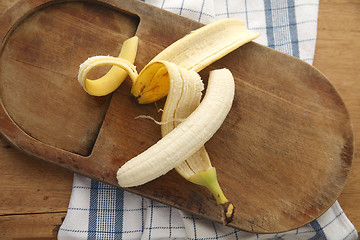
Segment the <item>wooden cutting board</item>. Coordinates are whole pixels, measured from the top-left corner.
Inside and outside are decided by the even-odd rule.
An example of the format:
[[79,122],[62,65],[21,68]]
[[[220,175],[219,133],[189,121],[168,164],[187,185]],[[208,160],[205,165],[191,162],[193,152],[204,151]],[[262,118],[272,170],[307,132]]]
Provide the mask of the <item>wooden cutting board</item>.
[[[77,82],[78,66],[91,55],[117,55],[124,40],[135,35],[139,37],[139,49],[135,64],[139,70],[161,50],[186,34],[203,25],[137,1],[126,0],[72,1],[22,0],[0,16],[0,35],[2,40],[0,55],[0,130],[5,137],[20,149],[32,155],[79,173],[112,185],[117,186],[115,175],[118,168],[128,160],[145,150],[160,139],[160,127],[151,121],[133,118],[143,114],[160,119],[158,109],[162,103],[139,106],[130,95],[131,81],[125,81],[121,87],[109,97],[94,97],[86,94]],[[353,134],[349,115],[339,94],[323,75],[313,67],[297,59],[252,42],[244,46],[203,70],[201,74],[206,82],[209,70],[225,67],[233,72],[236,83],[236,95],[232,109],[222,127],[206,145],[213,164],[217,169],[219,181],[226,195],[234,204],[236,208],[234,219],[230,226],[253,232],[265,233],[287,231],[308,223],[326,211],[335,201],[346,183],[353,156]],[[162,177],[142,186],[126,190],[205,217],[221,223],[221,211],[208,191],[181,178],[174,170]],[[97,74],[101,75],[107,69],[99,69]]]

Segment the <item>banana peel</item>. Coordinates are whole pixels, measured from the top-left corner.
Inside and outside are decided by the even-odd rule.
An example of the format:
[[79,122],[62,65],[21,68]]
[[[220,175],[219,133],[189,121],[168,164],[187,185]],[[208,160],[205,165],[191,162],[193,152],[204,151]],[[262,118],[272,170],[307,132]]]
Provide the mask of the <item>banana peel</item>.
[[[223,207],[223,221],[225,225],[232,221],[234,214],[234,206],[225,196],[218,182],[215,169],[212,165],[209,157],[203,144],[212,136],[221,125],[230,109],[233,98],[233,89],[230,85],[223,87],[224,83],[234,82],[230,71],[223,69],[210,72],[216,80],[210,80],[204,99],[200,104],[203,87],[202,81],[197,73],[212,63],[244,44],[256,38],[260,35],[247,30],[244,22],[237,19],[223,19],[207,25],[194,31],[175,42],[160,53],[138,74],[134,65],[138,41],[137,36],[126,40],[118,57],[102,56],[91,57],[80,66],[78,80],[85,91],[94,96],[103,96],[109,94],[118,88],[128,75],[132,81],[131,94],[137,98],[138,103],[143,104],[151,103],[167,96],[163,114],[161,130],[163,138],[157,143],[144,152],[127,162],[117,171],[118,184],[123,187],[130,187],[140,185],[150,181],[166,173],[174,168],[182,177],[195,184],[206,187],[212,194],[219,205]],[[110,71],[99,79],[91,80],[87,77],[90,71],[94,68],[102,65],[113,65]],[[208,116],[209,109],[217,105],[221,106],[212,110]],[[176,121],[176,119],[186,119],[183,121]],[[209,84],[214,81],[216,84]]]

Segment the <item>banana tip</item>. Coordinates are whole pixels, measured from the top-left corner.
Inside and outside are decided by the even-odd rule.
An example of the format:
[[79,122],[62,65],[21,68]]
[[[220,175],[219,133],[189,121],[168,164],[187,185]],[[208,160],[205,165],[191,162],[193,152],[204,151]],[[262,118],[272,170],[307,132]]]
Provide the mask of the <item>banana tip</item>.
[[226,202],[228,203],[223,204],[223,224],[226,225],[227,225],[232,222],[234,215],[235,211],[235,207],[234,206],[231,202]]

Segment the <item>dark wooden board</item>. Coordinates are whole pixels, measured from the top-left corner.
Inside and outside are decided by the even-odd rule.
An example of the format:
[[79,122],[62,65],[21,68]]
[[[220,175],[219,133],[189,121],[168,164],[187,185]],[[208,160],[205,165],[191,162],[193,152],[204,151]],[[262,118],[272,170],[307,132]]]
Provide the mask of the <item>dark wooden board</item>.
[[[137,1],[108,0],[94,1],[66,1],[30,0],[17,3],[0,17],[0,35],[2,40],[0,56],[0,92],[2,107],[0,111],[0,129],[4,136],[21,150],[70,170],[116,186],[115,172],[122,164],[146,149],[160,139],[160,127],[150,121],[133,119],[142,114],[160,117],[155,105],[138,105],[130,95],[130,81],[126,81],[113,95],[105,97],[93,97],[86,94],[77,82],[78,65],[92,55],[117,55],[124,40],[134,35],[139,36],[139,49],[135,65],[140,69],[160,51],[201,24]],[[281,232],[304,225],[317,217],[329,208],[341,192],[347,180],[353,156],[353,134],[349,115],[339,94],[321,73],[304,62],[255,43],[249,43],[200,72],[205,81],[209,70],[226,66],[233,72],[236,82],[236,95],[232,109],[224,124],[216,134],[206,145],[211,159],[218,172],[219,180],[226,195],[236,206],[235,218],[231,226],[254,232]],[[207,190],[186,181],[173,171],[148,184],[127,190],[200,215],[221,223],[221,211]]]

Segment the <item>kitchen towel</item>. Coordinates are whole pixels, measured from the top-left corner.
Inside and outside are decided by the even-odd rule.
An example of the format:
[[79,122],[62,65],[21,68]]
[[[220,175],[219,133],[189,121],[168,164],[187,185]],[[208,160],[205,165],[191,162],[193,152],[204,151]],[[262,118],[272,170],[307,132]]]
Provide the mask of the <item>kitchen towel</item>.
[[[254,234],[231,228],[162,204],[150,199],[144,198],[91,179],[75,174],[70,202],[65,220],[59,230],[58,238],[61,240],[66,239],[184,239],[247,239],[343,239],[353,240],[358,238],[358,233],[337,202],[319,218],[301,228],[288,232],[276,234]],[[254,41],[299,58],[311,64],[314,56],[317,30],[317,23],[319,0],[146,0],[145,2],[183,16],[206,24],[222,18],[238,18],[245,21],[248,29],[261,34],[262,35]]]

